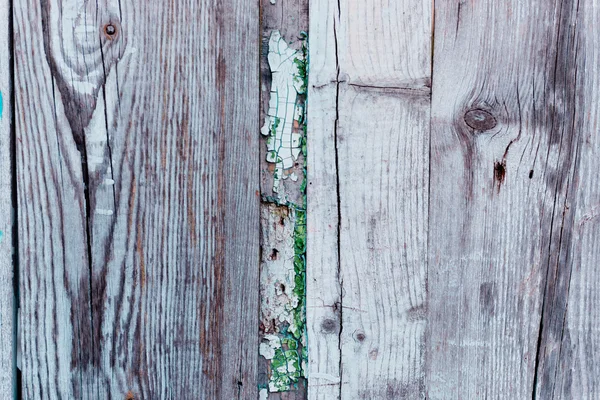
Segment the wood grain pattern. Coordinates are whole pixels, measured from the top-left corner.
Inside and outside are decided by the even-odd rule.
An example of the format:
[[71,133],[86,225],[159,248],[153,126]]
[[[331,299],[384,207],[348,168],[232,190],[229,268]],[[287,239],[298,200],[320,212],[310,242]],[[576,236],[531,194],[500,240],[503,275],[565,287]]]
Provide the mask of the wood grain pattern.
[[310,116],[308,128],[309,180],[307,192],[308,199],[307,218],[307,325],[309,350],[308,357],[308,374],[309,378],[308,399],[332,400],[339,399],[341,379],[340,367],[341,289],[339,278],[338,247],[338,218],[337,185],[334,130],[336,118],[336,87],[330,84],[317,90],[310,84],[308,112]]
[[[600,2],[593,0],[579,2],[570,17],[568,29],[570,33],[566,40],[572,39],[571,43],[563,43],[563,49],[569,49],[568,65],[572,66],[570,73],[562,75],[572,86],[568,91],[573,96],[569,104],[572,109],[572,127],[564,132],[563,137],[567,137],[566,148],[574,147],[563,176],[569,186],[564,207],[568,208],[565,220],[562,241],[566,241],[566,246],[560,251],[557,288],[553,291],[554,299],[546,296],[546,304],[556,304],[556,325],[563,324],[553,328],[552,321],[542,326],[551,333],[554,329],[558,334],[542,336],[539,370],[536,398],[577,399],[596,399],[600,393],[600,366],[597,361],[600,357],[600,298],[598,290],[600,283],[600,246],[600,181],[598,177],[600,166],[600,135],[598,129],[600,118],[600,111],[598,107],[600,53],[597,38],[600,33]],[[553,315],[544,308],[544,315]]]
[[340,332],[342,328],[341,313],[341,283],[339,279],[339,215],[335,137],[337,114],[337,62],[334,30],[339,18],[337,2],[310,0],[309,52],[309,68],[307,144],[308,149],[307,226],[307,326],[309,350],[308,355],[308,400],[340,400],[341,378]]
[[14,159],[12,151],[12,106],[11,102],[12,92],[11,59],[9,49],[11,36],[9,30],[10,12],[10,1],[0,1],[0,398],[12,398],[14,385],[14,360],[16,344],[13,338],[16,330],[15,317],[15,295],[13,277],[13,166]]
[[423,398],[425,390],[426,266],[427,210],[429,103],[429,95],[408,95],[403,92],[381,92],[377,90],[351,87],[341,93],[337,140],[339,160],[341,214],[340,252],[342,291],[342,399],[384,398]]
[[256,398],[258,249],[258,164],[252,150],[258,147],[258,111],[255,100],[258,95],[258,5],[241,1],[210,2],[110,1],[32,0],[15,3],[15,43],[19,225],[22,313],[23,393],[26,398],[174,398]]
[[[580,281],[593,282],[597,277],[589,267],[598,264],[596,245],[591,243],[598,233],[577,227],[594,208],[595,178],[590,177],[589,169],[597,169],[596,111],[593,88],[597,68],[591,43],[597,35],[591,22],[599,16],[595,1],[521,2],[516,0],[501,2],[436,2],[435,50],[433,76],[429,264],[428,398],[435,399],[458,398],[593,398],[597,378],[590,378],[590,368],[572,375],[566,370],[589,361],[598,339],[590,313],[597,301]],[[592,219],[590,229],[598,224]]]
[[[310,351],[309,398],[373,399],[384,398],[422,398],[425,393],[424,360],[426,313],[427,198],[431,35],[431,1],[341,1],[339,10],[330,2],[312,1],[311,6],[311,91],[309,95],[309,155],[316,151],[318,166],[309,161],[309,244],[314,250],[308,254],[308,295],[317,311],[309,309],[308,322],[317,341],[320,355]],[[334,173],[338,186],[338,205],[326,201],[315,192],[332,183]],[[326,335],[329,324],[339,333],[340,365],[335,367],[336,356],[330,349],[336,343]],[[336,293],[329,286],[334,279],[341,283],[341,298],[336,305]],[[314,119],[319,119],[316,132],[311,124]],[[323,306],[331,307],[328,316],[322,310]],[[333,119],[333,132],[326,124]],[[341,385],[335,382],[337,373],[341,378]],[[332,213],[339,209],[339,221]],[[338,249],[330,244],[338,239]],[[329,189],[328,197],[336,195]]]

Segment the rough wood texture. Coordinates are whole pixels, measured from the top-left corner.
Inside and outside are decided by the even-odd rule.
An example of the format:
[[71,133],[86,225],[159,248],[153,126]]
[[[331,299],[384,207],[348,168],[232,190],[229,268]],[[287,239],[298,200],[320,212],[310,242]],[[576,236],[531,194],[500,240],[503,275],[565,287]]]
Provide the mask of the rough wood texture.
[[[284,400],[304,399],[306,395],[305,364],[306,335],[305,326],[305,290],[295,283],[297,279],[304,281],[306,276],[297,274],[295,264],[296,222],[305,221],[305,211],[301,212],[302,218],[296,219],[295,209],[305,209],[305,158],[303,152],[299,151],[303,143],[304,116],[298,121],[297,109],[303,115],[306,96],[306,87],[301,94],[297,89],[305,85],[302,79],[298,80],[297,62],[305,63],[302,47],[306,45],[305,36],[308,29],[308,0],[261,0],[261,52],[260,56],[261,82],[261,132],[264,138],[260,144],[261,209],[262,239],[261,282],[260,289],[261,305],[260,320],[261,350],[259,360],[259,386],[261,399]],[[273,139],[272,130],[285,130],[282,141]],[[271,343],[284,344],[279,350],[264,348]],[[283,360],[287,367],[279,372],[275,366]],[[278,127],[273,127],[269,118],[276,118]],[[272,162],[281,157],[287,158],[284,163]],[[290,349],[286,344],[288,340],[298,349]],[[295,322],[299,314],[303,315],[299,324]],[[280,44],[274,47],[274,40],[278,38]],[[288,349],[286,353],[282,353],[283,347]]]
[[[431,41],[431,1],[341,1],[339,10],[330,2],[313,0],[311,4],[311,59],[309,105],[309,149],[320,148],[318,161],[325,166],[314,167],[309,154],[309,222],[309,245],[316,249],[308,255],[309,298],[313,301],[308,318],[320,350],[327,354],[334,343],[327,335],[338,333],[341,352],[340,365],[335,366],[336,357],[312,353],[313,336],[309,336],[309,398],[338,398],[347,399],[421,397],[425,394],[424,381],[426,296],[427,206],[429,111]],[[314,192],[332,182],[331,175],[337,172],[338,204],[325,201]],[[342,297],[336,305],[336,291],[325,285],[333,279],[340,280]],[[320,132],[310,127],[314,118],[325,121]],[[322,306],[331,307],[330,316],[323,315]],[[321,300],[312,290],[328,294]],[[340,220],[327,212],[339,210]],[[326,126],[334,113],[333,128]],[[331,239],[339,241],[338,248],[331,246]],[[310,244],[313,240],[321,242],[322,248]],[[333,112],[325,105],[335,103]],[[334,157],[334,165],[324,157]],[[315,279],[328,278],[317,284]],[[341,373],[341,384],[335,380]],[[310,175],[313,167],[317,175]]]
[[600,204],[600,133],[598,129],[600,121],[599,99],[600,49],[597,39],[600,33],[600,3],[594,0],[584,0],[571,8],[565,3],[561,12],[565,14],[560,22],[560,31],[567,31],[557,38],[561,58],[556,59],[562,64],[558,72],[556,84],[564,94],[563,114],[565,129],[561,134],[560,147],[565,154],[553,162],[561,168],[558,185],[566,185],[564,194],[557,198],[564,205],[556,204],[557,216],[564,219],[560,226],[562,232],[560,253],[551,255],[557,260],[550,268],[557,267],[558,271],[549,272],[547,279],[557,279],[556,288],[548,292],[545,303],[542,341],[540,345],[538,379],[535,398],[591,399],[600,397],[600,290]]
[[15,38],[17,159],[23,367],[23,396],[28,399],[155,398],[251,399],[257,397],[256,367],[258,342],[256,331],[258,272],[258,167],[254,149],[258,148],[258,4],[236,0],[213,2],[30,0],[14,2]]
[[13,340],[14,332],[16,328],[14,314],[15,310],[14,303],[16,294],[14,290],[13,277],[13,196],[12,174],[14,158],[12,152],[12,107],[11,102],[12,82],[10,65],[12,60],[9,51],[10,38],[9,25],[9,1],[0,1],[0,398],[10,399],[13,394],[13,357],[16,344]]
[[593,0],[552,2],[511,0],[503,2],[436,2],[435,50],[433,75],[429,263],[428,397],[432,399],[463,398],[598,398],[598,370],[590,361],[598,354],[598,299],[595,285],[598,281],[598,233],[597,204],[598,136],[597,132],[598,4]]
[[340,361],[341,299],[341,287],[339,279],[339,259],[338,255],[339,219],[335,133],[337,117],[337,70],[334,28],[338,17],[337,2],[317,0],[310,0],[311,17],[309,35],[309,68],[307,145],[308,149],[307,224],[307,332],[309,346],[308,361],[308,400],[339,400],[341,383]]

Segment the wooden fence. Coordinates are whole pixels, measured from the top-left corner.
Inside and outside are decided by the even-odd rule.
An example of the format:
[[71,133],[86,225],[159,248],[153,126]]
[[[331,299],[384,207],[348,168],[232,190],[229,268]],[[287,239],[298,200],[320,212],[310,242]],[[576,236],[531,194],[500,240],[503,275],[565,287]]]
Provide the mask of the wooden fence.
[[600,399],[600,2],[596,0],[223,0],[0,0],[0,399],[302,399],[319,400],[386,399]]

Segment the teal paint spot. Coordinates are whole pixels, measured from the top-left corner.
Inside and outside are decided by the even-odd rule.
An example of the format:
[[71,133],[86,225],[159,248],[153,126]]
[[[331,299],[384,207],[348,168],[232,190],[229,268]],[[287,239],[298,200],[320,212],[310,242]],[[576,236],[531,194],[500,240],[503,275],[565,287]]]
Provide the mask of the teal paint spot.
[[[3,236],[3,232],[1,230],[0,232],[0,243],[1,241]],[[1,104],[0,106],[0,112],[1,110]]]
[[[2,119],[3,105],[3,101],[2,92],[0,92],[0,120]],[[1,234],[0,237],[1,239]]]

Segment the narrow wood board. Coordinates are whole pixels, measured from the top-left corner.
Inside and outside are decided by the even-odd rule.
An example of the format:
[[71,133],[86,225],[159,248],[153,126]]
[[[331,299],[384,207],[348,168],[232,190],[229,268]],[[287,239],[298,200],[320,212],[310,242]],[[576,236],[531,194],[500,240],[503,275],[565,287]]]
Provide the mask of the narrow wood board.
[[[598,339],[598,319],[592,319],[598,302],[589,285],[598,280],[597,221],[593,216],[597,183],[594,171],[598,168],[597,108],[589,102],[596,97],[597,50],[593,50],[598,9],[594,1],[553,2],[511,0],[504,2],[436,2],[432,113],[429,258],[428,398],[593,398],[598,379],[589,363]],[[573,375],[567,371],[577,365]]]
[[[309,142],[308,235],[308,324],[311,328],[309,336],[309,399],[420,398],[425,394],[425,355],[428,170],[432,5],[430,1],[342,0],[338,7],[331,2],[312,0],[311,5],[310,43]],[[320,353],[314,354],[314,341]],[[318,194],[327,187],[327,194]],[[335,180],[337,192],[332,189]]]
[[257,397],[256,366],[258,297],[259,179],[256,151],[258,144],[258,4],[244,1],[201,2],[33,0],[14,2],[16,89],[16,117],[22,343],[23,357],[23,396],[28,399],[157,398],[165,399],[200,398],[248,399]]
[[[291,340],[297,348],[293,359],[299,359],[298,367],[302,369],[300,377],[291,376],[296,372],[296,366],[284,372],[275,371],[273,360],[266,359],[262,351],[259,357],[259,370],[258,381],[261,399],[265,396],[272,400],[306,399],[306,383],[303,358],[306,350],[306,336],[305,321],[301,322],[301,339],[282,333],[290,327],[283,314],[305,313],[305,288],[301,295],[302,299],[296,299],[295,280],[305,278],[296,274],[294,264],[295,234],[296,208],[305,209],[305,157],[301,152],[289,168],[280,171],[275,163],[268,161],[267,142],[273,139],[269,136],[261,135],[260,147],[261,209],[262,238],[261,243],[261,280],[260,289],[261,307],[259,333],[263,344],[268,336],[279,341]],[[296,52],[296,60],[302,59],[308,28],[308,0],[261,0],[261,49],[260,58],[261,80],[261,127],[268,121],[273,96],[277,96],[276,102],[279,110],[280,99],[286,97],[283,90],[278,93],[276,73],[271,70],[276,66],[269,63],[270,40],[275,31],[288,48]],[[280,388],[275,391],[273,374],[291,377],[292,382],[288,389]],[[306,93],[298,94],[293,88],[288,94],[287,102],[295,97],[297,106],[305,106]],[[293,122],[292,132],[302,135],[305,122]],[[273,189],[277,180],[279,188],[277,192]],[[281,63],[295,63],[291,58]],[[283,116],[281,124],[285,124],[287,118]],[[288,358],[287,363],[295,364]],[[276,218],[278,223],[272,223]]]
[[13,395],[14,383],[14,367],[16,344],[13,339],[16,327],[15,320],[15,295],[13,276],[13,180],[12,127],[12,83],[11,58],[9,49],[11,38],[9,29],[10,25],[10,1],[0,1],[0,398],[10,399]]
[[570,16],[561,22],[561,29],[568,32],[561,47],[567,68],[560,73],[569,97],[565,125],[573,123],[562,135],[565,140],[560,144],[564,151],[570,151],[563,162],[560,174],[566,193],[560,200],[564,202],[561,209],[558,205],[559,217],[563,217],[560,253],[554,255],[557,271],[548,274],[548,284],[556,279],[555,287],[548,291],[545,300],[543,328],[538,356],[536,398],[573,399],[592,399],[600,396],[600,290],[600,205],[600,133],[599,129],[600,113],[598,102],[600,94],[600,49],[597,38],[600,34],[600,9],[597,1],[587,0],[578,3],[574,10],[560,10]]

